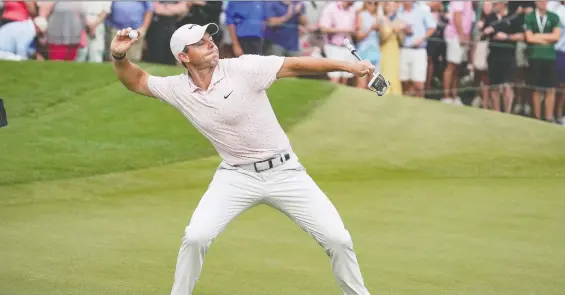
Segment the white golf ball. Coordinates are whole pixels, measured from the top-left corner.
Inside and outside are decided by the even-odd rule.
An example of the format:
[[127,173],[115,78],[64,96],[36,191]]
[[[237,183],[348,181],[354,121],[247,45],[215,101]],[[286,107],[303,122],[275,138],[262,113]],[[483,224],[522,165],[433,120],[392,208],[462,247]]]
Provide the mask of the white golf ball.
[[128,36],[130,37],[128,38],[134,39],[138,37],[138,32],[134,30],[132,30],[133,31],[130,31]]

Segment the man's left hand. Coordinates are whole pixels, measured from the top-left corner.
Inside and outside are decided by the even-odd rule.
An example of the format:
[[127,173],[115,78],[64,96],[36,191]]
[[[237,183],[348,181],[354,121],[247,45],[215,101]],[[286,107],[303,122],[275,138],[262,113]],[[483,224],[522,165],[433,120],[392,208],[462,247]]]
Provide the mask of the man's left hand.
[[349,72],[353,74],[358,77],[362,77],[366,75],[371,75],[375,70],[375,66],[370,63],[369,61],[366,60],[362,61],[355,62],[351,65],[351,69]]

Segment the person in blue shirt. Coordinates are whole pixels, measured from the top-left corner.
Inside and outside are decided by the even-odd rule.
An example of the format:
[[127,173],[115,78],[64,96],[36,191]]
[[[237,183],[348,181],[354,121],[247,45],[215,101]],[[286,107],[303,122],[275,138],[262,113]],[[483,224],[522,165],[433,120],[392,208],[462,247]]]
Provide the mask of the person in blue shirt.
[[[379,29],[381,20],[378,15],[378,5],[376,1],[364,1],[363,5],[359,11],[357,17],[356,35],[357,43],[357,50],[361,58],[369,61],[374,65],[377,72],[380,72],[380,44]],[[357,79],[357,84],[358,88],[366,88],[369,81],[370,77],[366,76]]]
[[404,31],[405,35],[401,44],[400,61],[400,79],[403,85],[403,93],[423,98],[424,96],[424,86],[427,76],[427,39],[431,37],[436,30],[437,24],[430,12],[419,6],[415,5],[415,1],[406,1],[401,3],[403,8],[398,14],[398,18],[407,25]]
[[[113,1],[111,8],[111,14],[109,14],[106,20],[106,24],[111,28],[109,35],[108,33],[107,48],[108,48],[111,40],[117,33],[120,30],[130,27],[135,30],[140,34],[139,39],[143,40],[152,20],[153,12],[153,1]],[[143,50],[143,42],[136,42],[133,48],[128,52],[130,60],[141,61]]]
[[234,56],[238,57],[244,54],[263,54],[263,40],[264,32],[263,28],[265,19],[265,6],[267,3],[263,1],[229,1],[228,5],[225,12],[226,18],[226,22],[232,43]]
[[308,22],[306,15],[305,7],[303,1],[274,1],[266,3],[265,16],[267,24],[265,31],[265,37],[267,54],[281,56],[297,56],[299,53],[299,26],[306,26]]

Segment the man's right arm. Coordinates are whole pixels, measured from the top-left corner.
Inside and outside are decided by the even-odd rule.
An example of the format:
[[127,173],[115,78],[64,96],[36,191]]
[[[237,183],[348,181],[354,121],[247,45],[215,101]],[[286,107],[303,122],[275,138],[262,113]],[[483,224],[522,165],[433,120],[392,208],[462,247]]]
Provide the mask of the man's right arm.
[[131,62],[126,58],[120,60],[113,60],[113,66],[116,74],[118,78],[125,87],[132,92],[151,97],[155,97],[149,88],[148,83],[149,78],[149,74],[143,70],[138,66]]
[[127,36],[132,29],[128,28],[123,30],[119,30],[112,40],[110,47],[110,53],[112,57],[113,67],[116,74],[121,83],[129,90],[136,93],[150,97],[154,97],[148,85],[149,78],[149,74],[136,65],[131,62],[127,59],[127,51],[130,49],[134,42],[140,41],[136,39],[131,39]]

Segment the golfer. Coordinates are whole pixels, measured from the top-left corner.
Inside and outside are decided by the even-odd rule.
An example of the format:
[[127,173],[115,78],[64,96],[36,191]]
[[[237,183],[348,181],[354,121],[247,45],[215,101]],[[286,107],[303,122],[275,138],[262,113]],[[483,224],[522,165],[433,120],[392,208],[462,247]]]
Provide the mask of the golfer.
[[284,213],[321,245],[330,258],[332,270],[345,295],[365,295],[369,293],[365,286],[353,247],[352,239],[335,207],[309,176],[293,151],[288,138],[279,124],[266,95],[266,90],[276,79],[304,74],[321,74],[334,71],[345,71],[360,77],[373,73],[375,67],[368,62],[346,62],[320,58],[244,55],[238,58],[219,60],[218,49],[210,37],[219,31],[216,24],[199,25],[187,24],[176,30],[170,39],[170,48],[175,58],[188,70],[184,73],[175,76],[161,77],[153,76],[144,71],[127,59],[127,52],[136,40],[128,37],[131,28],[118,31],[111,44],[110,48],[117,77],[128,90],[143,95],[157,98],[175,107],[212,143],[222,159],[208,188],[198,204],[184,233],[178,257],[171,295],[187,295],[192,293],[202,270],[205,255],[211,244],[233,219],[248,209],[260,204],[266,204]]

